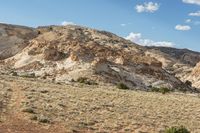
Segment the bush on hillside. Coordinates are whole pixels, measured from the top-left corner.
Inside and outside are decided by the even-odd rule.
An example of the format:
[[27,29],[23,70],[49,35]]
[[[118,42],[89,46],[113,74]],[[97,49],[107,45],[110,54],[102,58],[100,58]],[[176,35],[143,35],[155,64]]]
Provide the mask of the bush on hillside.
[[97,85],[97,83],[96,82],[85,77],[79,77],[77,80],[77,82],[84,84],[91,85]]
[[130,89],[128,86],[123,83],[119,83],[117,86],[118,89],[121,89],[126,90]]
[[12,71],[11,74],[13,76],[18,76],[18,73],[14,71]]
[[165,133],[190,133],[190,131],[183,126],[179,126],[181,127],[172,127],[165,130]]
[[20,77],[29,78],[36,78],[36,77],[35,73],[26,73],[19,76],[22,76]]
[[169,93],[171,90],[168,88],[164,87],[156,88],[158,87],[154,87],[150,90],[153,92],[158,92],[164,94]]

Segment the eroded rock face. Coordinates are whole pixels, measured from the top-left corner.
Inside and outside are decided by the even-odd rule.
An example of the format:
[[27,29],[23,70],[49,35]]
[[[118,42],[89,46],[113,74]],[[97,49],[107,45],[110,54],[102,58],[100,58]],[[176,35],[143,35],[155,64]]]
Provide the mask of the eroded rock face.
[[198,77],[200,74],[200,64],[199,62],[193,70],[192,73],[193,77],[194,76]]
[[198,63],[191,71],[191,73],[187,74],[190,76],[185,77],[185,81],[189,81],[193,84],[191,85],[197,88],[200,88],[200,63]]
[[32,28],[25,27],[21,26],[8,25],[4,24],[0,24],[0,60],[2,60],[10,57],[14,55],[19,52],[28,45],[28,41],[33,38],[37,36],[37,32]]
[[151,50],[156,50],[161,52],[169,56],[174,59],[181,64],[186,64],[194,67],[194,65],[195,67],[197,63],[200,62],[200,53],[198,52],[193,51],[186,49],[179,49],[168,47],[146,47]]
[[24,72],[34,72],[38,78],[44,76],[57,81],[68,82],[79,77],[86,77],[94,79],[98,82],[104,82],[116,84],[122,82],[131,88],[135,89],[146,90],[151,89],[148,87],[154,84],[159,85],[158,82],[171,88],[176,90],[178,85],[179,86],[187,88],[181,81],[172,74],[165,70],[165,62],[163,62],[157,58],[159,56],[151,56],[146,53],[148,49],[142,46],[137,45],[129,41],[108,32],[102,31],[98,31],[93,29],[77,26],[67,25],[69,26],[60,26],[40,27],[36,29],[38,34],[36,37],[29,40],[27,45],[21,52],[10,58],[5,60],[5,64],[10,66],[17,71]]
[[172,74],[183,82],[191,81],[192,82],[192,86],[199,88],[200,88],[200,82],[199,84],[200,78],[198,78],[200,73],[199,72],[199,65],[196,66],[197,63],[200,62],[200,54],[199,52],[195,52],[187,49],[166,48],[167,47],[147,47],[148,50],[145,52],[147,56],[153,57],[160,61],[163,65],[162,67],[167,71]]

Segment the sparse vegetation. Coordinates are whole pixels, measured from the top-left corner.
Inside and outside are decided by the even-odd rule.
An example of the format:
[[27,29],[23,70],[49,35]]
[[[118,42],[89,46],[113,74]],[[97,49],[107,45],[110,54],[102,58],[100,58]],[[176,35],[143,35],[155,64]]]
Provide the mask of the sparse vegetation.
[[14,71],[11,71],[11,75],[14,76],[18,76],[18,73]]
[[38,119],[36,115],[34,115],[30,117],[30,120],[32,120],[36,121]]
[[71,79],[71,82],[77,82],[73,79]]
[[161,88],[155,87],[154,87],[150,90],[153,92],[158,92],[164,94],[169,93],[171,90],[165,87],[159,87]]
[[[7,100],[0,106],[7,110],[5,116],[8,120],[2,118],[1,125],[5,125],[6,128],[11,125],[16,125],[16,127],[21,127],[25,130],[27,124],[32,125],[37,127],[50,126],[53,124],[58,128],[63,127],[69,129],[69,132],[72,132],[72,129],[81,132],[87,131],[88,132],[97,132],[102,129],[106,132],[141,132],[158,133],[161,131],[165,131],[166,126],[169,127],[177,121],[183,125],[188,122],[187,127],[191,132],[199,132],[198,124],[200,126],[200,121],[197,119],[200,117],[199,110],[199,98],[191,95],[177,95],[172,93],[168,95],[158,95],[153,93],[149,93],[141,91],[118,91],[115,87],[108,85],[89,86],[75,82],[73,85],[58,85],[52,82],[40,81],[32,79],[25,79],[11,76],[7,77],[1,78],[0,87],[0,100]],[[12,92],[8,91],[8,88],[12,88]],[[60,125],[61,122],[65,125]],[[25,112],[22,111],[23,108]]]
[[96,85],[98,84],[94,81],[88,78],[84,77],[79,77],[77,80],[77,82],[84,84],[91,85]]
[[34,114],[35,113],[33,109],[31,108],[26,108],[22,109],[22,113],[23,112]]
[[20,75],[21,77],[30,78],[35,78],[36,77],[35,73],[28,73]]
[[190,131],[183,126],[179,126],[181,127],[172,127],[165,130],[165,133],[190,133]]
[[119,89],[127,90],[130,89],[127,85],[123,83],[119,83],[117,86],[118,90]]
[[42,115],[42,117],[41,115],[38,119],[39,122],[44,123],[50,123],[50,120],[46,117]]

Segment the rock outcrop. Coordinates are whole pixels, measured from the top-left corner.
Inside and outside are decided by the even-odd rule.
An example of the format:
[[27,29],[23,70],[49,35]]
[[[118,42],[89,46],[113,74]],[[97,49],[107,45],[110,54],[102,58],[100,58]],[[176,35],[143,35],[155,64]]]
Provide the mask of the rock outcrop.
[[[144,90],[148,90],[152,87],[166,87],[175,90],[181,89],[192,90],[192,88],[187,86],[183,82],[167,69],[170,65],[174,67],[177,58],[169,56],[169,54],[157,49],[151,49],[135,44],[116,35],[111,33],[78,26],[69,25],[67,26],[54,26],[40,27],[36,29],[29,29],[31,37],[24,41],[18,44],[25,44],[24,49],[16,53],[10,58],[3,60],[4,64],[2,68],[13,70],[19,73],[34,73],[36,77],[44,77],[59,82],[70,82],[79,78],[80,77],[86,77],[100,83],[104,82],[113,84],[124,83],[130,88]],[[185,62],[188,64],[195,65],[189,62]]]
[[199,84],[200,78],[198,78],[199,72],[198,74],[199,65],[197,65],[200,61],[200,53],[186,49],[181,49],[166,47],[147,47],[148,51],[147,49],[146,54],[157,59],[158,60],[163,63],[163,68],[170,73],[174,75],[178,78],[183,82],[187,82],[188,81],[192,82],[192,86],[198,88],[200,88],[200,82]]

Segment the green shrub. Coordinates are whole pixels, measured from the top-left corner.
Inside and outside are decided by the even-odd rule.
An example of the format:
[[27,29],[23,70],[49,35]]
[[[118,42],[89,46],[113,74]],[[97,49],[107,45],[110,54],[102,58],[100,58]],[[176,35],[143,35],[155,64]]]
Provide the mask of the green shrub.
[[30,120],[34,120],[34,121],[38,119],[36,115],[34,115],[30,117]]
[[78,81],[76,82],[83,83],[87,82],[88,78],[84,77],[80,77],[76,80]]
[[179,126],[181,127],[172,127],[165,130],[165,133],[190,133],[190,131],[183,126]]
[[13,76],[18,76],[18,73],[14,71],[12,71],[11,74]]
[[97,83],[96,82],[85,77],[79,77],[77,80],[77,82],[84,84],[91,85],[97,85]]
[[126,90],[130,89],[128,86],[123,83],[119,83],[117,86],[118,89],[121,89]]
[[150,90],[153,92],[158,92],[164,94],[169,93],[171,90],[165,87],[159,87],[161,88],[154,87]]
[[35,73],[29,73],[31,74],[27,73],[25,74],[20,75],[21,77],[28,78],[36,78],[36,77]]
[[41,115],[43,116],[41,116],[38,118],[37,118],[40,123],[50,123],[50,119],[48,117]]
[[21,112],[32,113],[30,114],[35,114],[35,110],[34,112],[33,108],[25,108],[21,110],[23,111]]

